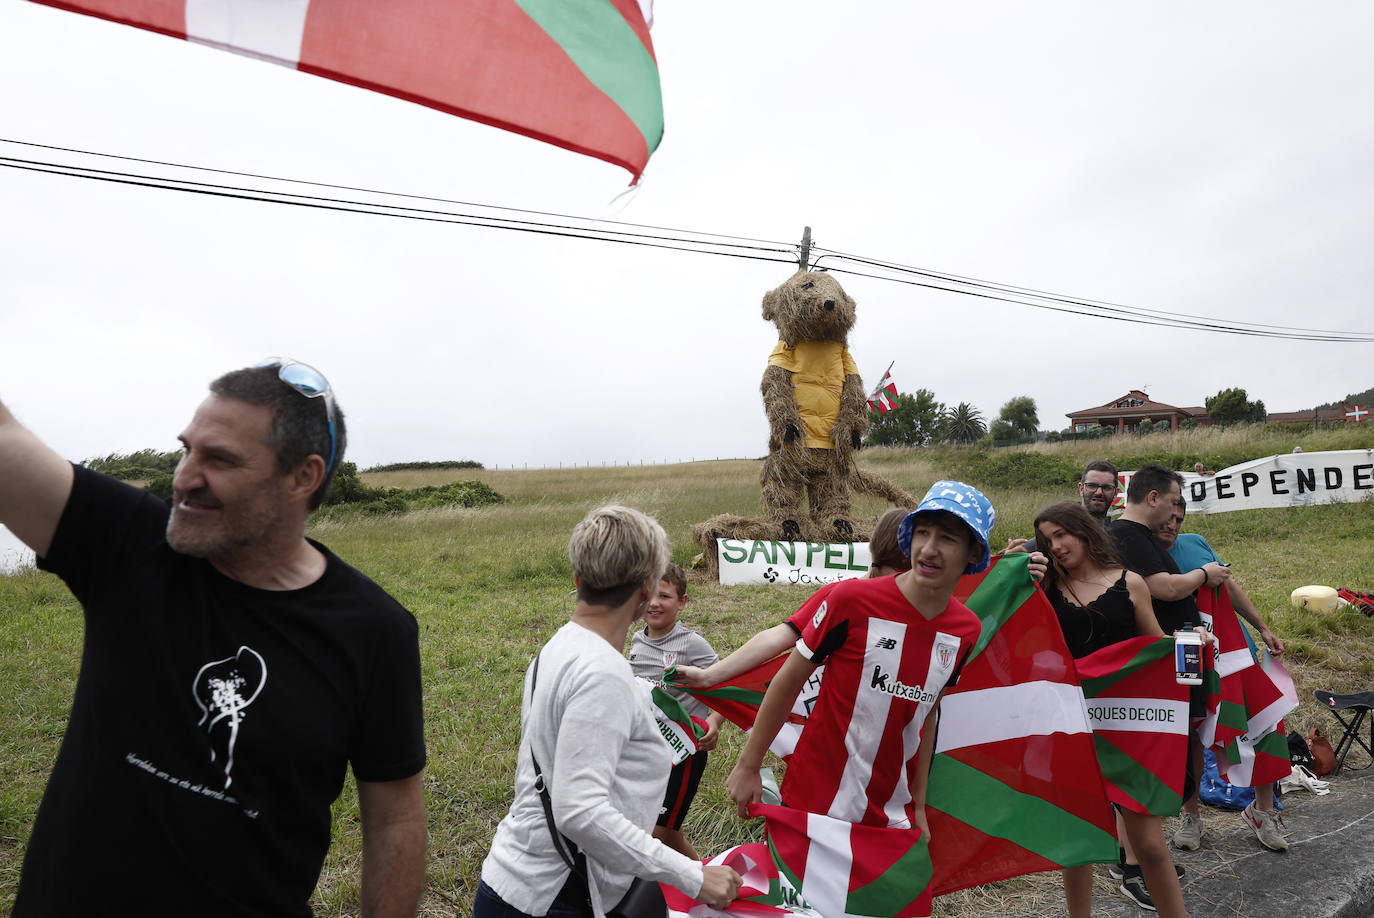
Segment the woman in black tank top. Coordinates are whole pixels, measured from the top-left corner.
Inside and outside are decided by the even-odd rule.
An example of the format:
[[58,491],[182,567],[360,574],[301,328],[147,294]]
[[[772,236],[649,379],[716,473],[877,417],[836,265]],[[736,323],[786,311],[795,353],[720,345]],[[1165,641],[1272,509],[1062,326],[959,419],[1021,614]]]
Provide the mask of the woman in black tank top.
[[1080,593],[1091,593],[1108,575],[1085,584],[1066,579],[1048,594],[1071,654],[1075,660],[1115,643],[1136,636],[1137,628],[1134,618],[1134,605],[1123,573],[1095,598],[1085,603],[1079,599]]
[[1142,578],[1123,569],[1112,544],[1095,520],[1076,502],[1063,502],[1044,509],[1035,520],[1037,543],[1053,560],[1044,580],[1044,589],[1054,608],[1072,656],[1077,659],[1117,642],[1141,635],[1159,637],[1164,636],[1155,618],[1148,590]]
[[[1071,654],[1077,659],[1109,645],[1138,635],[1164,637],[1154,614],[1148,589],[1142,577],[1123,569],[1114,548],[1099,524],[1076,502],[1062,502],[1043,509],[1034,522],[1037,546],[1051,557],[1043,587],[1054,608]],[[1119,807],[1120,821],[1136,855],[1158,914],[1164,918],[1187,918],[1180,886],[1163,833],[1161,817],[1134,812]],[[1088,865],[1064,869],[1063,878],[1069,918],[1086,918],[1091,914],[1092,866]]]

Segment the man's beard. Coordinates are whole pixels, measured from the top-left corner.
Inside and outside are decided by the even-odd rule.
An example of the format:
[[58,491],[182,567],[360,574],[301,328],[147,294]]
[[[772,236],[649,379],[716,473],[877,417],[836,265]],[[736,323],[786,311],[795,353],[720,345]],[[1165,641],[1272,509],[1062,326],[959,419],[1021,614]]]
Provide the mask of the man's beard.
[[188,511],[179,511],[175,502],[166,529],[166,539],[170,547],[178,553],[209,560],[214,560],[234,557],[246,549],[264,540],[269,533],[280,524],[281,516],[278,502],[269,500],[263,500],[258,497],[250,506],[221,504],[212,518],[196,520]]

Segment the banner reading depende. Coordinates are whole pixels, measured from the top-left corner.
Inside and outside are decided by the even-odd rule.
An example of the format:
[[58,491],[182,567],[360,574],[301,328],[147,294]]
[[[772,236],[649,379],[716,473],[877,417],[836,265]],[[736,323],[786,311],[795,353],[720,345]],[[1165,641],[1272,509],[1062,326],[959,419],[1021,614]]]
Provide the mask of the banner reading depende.
[[1211,475],[1185,474],[1184,496],[1188,499],[1188,512],[1214,513],[1247,509],[1287,507],[1356,502],[1368,499],[1374,492],[1374,450],[1346,450],[1276,455],[1233,466]]
[[719,562],[719,582],[723,585],[766,584],[801,584],[818,585],[864,576],[869,569],[871,556],[868,542],[846,543],[821,543],[730,539],[722,537],[717,543]]

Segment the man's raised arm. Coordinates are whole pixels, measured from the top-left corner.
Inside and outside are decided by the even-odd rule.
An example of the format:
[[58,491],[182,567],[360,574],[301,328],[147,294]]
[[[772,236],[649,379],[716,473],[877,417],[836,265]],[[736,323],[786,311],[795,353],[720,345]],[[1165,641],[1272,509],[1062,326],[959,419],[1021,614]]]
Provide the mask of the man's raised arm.
[[[1205,586],[1215,586],[1230,579],[1230,569],[1216,562],[1210,562],[1202,567],[1178,574],[1159,572],[1143,577],[1153,598],[1169,601],[1178,600],[1190,595]],[[1196,575],[1199,571],[1205,575],[1199,580]]]
[[73,476],[72,467],[18,422],[0,401],[0,521],[41,557],[47,554],[59,520],[71,491]]

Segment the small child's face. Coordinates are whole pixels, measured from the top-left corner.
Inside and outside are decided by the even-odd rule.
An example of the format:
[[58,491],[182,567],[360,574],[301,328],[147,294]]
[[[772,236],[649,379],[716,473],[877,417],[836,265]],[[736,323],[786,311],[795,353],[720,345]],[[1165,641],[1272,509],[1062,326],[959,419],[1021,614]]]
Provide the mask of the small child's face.
[[645,616],[645,623],[656,632],[663,633],[671,629],[676,622],[679,614],[687,600],[686,595],[679,596],[674,584],[666,580],[660,580],[655,593],[651,598]]

